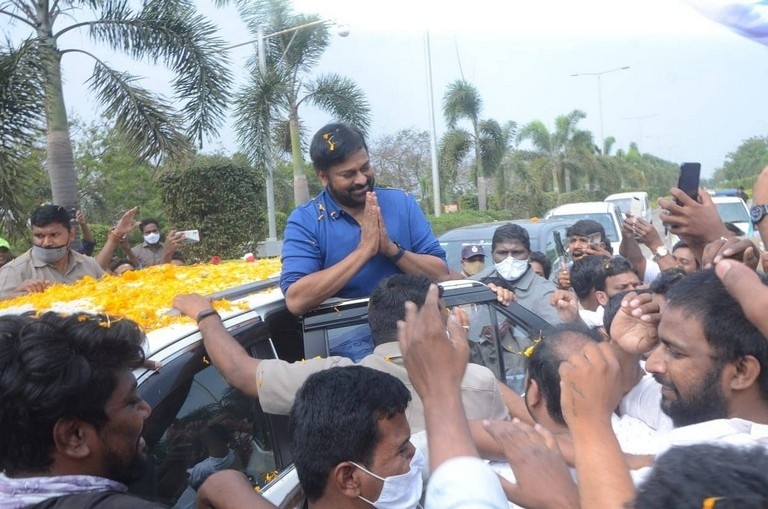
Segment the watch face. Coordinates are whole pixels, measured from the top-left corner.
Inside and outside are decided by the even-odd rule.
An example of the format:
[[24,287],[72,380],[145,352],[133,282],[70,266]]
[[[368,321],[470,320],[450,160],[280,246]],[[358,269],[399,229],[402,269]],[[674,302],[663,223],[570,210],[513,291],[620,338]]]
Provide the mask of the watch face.
[[765,214],[765,210],[763,205],[756,205],[751,207],[750,212],[750,216],[753,223],[757,223],[762,219]]

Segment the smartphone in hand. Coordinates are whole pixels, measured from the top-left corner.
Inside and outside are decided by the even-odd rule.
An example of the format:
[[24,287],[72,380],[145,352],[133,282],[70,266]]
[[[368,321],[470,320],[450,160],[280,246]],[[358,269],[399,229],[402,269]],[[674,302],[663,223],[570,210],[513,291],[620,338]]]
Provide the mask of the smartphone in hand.
[[680,167],[680,172],[677,187],[687,194],[691,198],[696,201],[698,200],[698,192],[700,179],[701,163],[682,163]]

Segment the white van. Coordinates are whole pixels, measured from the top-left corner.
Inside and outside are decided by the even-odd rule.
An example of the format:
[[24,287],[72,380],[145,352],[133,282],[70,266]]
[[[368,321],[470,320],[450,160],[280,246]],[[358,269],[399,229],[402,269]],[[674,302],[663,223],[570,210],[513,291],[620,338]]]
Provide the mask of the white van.
[[648,222],[652,222],[652,213],[647,192],[625,192],[610,195],[604,199],[605,202],[609,202],[614,204],[625,214],[629,212],[643,219]]

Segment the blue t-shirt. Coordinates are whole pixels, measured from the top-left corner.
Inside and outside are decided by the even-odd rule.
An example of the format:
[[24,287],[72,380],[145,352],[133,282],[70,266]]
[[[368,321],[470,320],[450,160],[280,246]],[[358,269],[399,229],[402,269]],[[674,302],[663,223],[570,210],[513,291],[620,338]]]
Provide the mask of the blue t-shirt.
[[[335,203],[328,192],[324,189],[317,197],[293,210],[287,221],[282,248],[282,267],[280,285],[284,295],[291,284],[302,277],[335,265],[359,246],[361,229],[359,223]],[[440,246],[427,219],[412,196],[402,190],[376,187],[375,191],[384,222],[390,239],[409,251],[419,254],[427,254],[439,257],[447,266],[445,252]],[[335,296],[345,298],[355,298],[369,296],[379,281],[384,277],[402,272],[390,259],[379,253],[370,259],[347,283]]]

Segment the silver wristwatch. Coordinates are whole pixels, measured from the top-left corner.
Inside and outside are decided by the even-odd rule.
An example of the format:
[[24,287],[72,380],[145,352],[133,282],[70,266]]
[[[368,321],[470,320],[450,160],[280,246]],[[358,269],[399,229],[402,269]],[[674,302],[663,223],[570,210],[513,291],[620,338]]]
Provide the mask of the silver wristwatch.
[[655,261],[657,261],[661,258],[668,255],[669,254],[669,250],[663,245],[658,247],[653,255],[654,262]]

